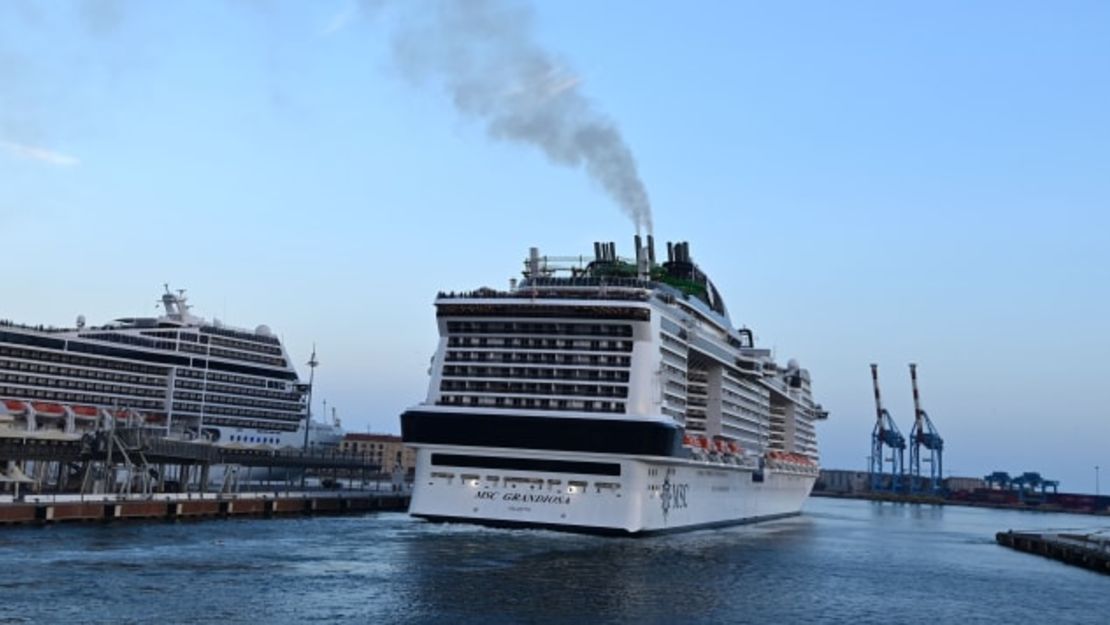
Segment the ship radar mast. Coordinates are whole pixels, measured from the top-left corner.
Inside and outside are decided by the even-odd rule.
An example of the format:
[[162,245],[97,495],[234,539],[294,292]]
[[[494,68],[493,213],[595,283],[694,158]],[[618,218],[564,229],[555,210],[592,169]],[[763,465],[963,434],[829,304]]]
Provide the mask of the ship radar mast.
[[164,284],[165,293],[161,296],[161,303],[165,310],[166,317],[184,323],[191,323],[197,321],[190,313],[191,307],[187,302],[186,291],[183,289],[178,289],[176,294],[170,291],[168,284]]

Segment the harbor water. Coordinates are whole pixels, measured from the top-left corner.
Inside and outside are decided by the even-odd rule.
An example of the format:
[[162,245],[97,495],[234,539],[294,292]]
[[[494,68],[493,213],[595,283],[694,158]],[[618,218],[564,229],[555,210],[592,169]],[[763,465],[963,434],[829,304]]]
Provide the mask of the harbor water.
[[426,524],[403,514],[171,523],[159,522],[8,528],[0,531],[0,623],[479,623],[483,625],[526,623],[1090,623],[1109,622],[1110,577],[1000,547],[994,543],[994,532],[1007,529],[1090,528],[1110,525],[1108,518],[953,507],[811,499],[801,517],[754,525],[637,539],[619,539],[548,532]]

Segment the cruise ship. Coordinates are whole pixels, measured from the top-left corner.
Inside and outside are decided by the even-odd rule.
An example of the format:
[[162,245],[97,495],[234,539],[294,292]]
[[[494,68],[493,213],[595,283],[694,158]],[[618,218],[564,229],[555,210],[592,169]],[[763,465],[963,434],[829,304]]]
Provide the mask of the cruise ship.
[[427,520],[624,535],[639,535],[750,522],[798,514],[819,473],[815,423],[828,415],[812,397],[809,372],[793,360],[780,365],[770,350],[756,347],[751,329],[733,326],[722,296],[703,270],[692,259],[688,242],[668,243],[666,262],[656,263],[653,237],[634,238],[635,257],[618,257],[614,242],[595,242],[593,256],[550,257],[533,247],[524,263],[523,280],[511,280],[509,290],[482,289],[465,293],[440,293],[435,301],[439,338],[426,400],[401,414],[403,439],[417,451],[417,464],[410,514]]
[[[160,299],[165,313],[157,317],[128,317],[100,326],[87,326],[80,316],[74,328],[54,328],[0,322],[0,431],[74,437],[119,418],[163,431],[166,436],[244,446],[303,447],[305,439],[308,385],[301,383],[281,342],[265,324],[250,332],[194,316],[183,291],[171,292],[168,287]],[[332,427],[319,426],[316,438],[326,445]]]

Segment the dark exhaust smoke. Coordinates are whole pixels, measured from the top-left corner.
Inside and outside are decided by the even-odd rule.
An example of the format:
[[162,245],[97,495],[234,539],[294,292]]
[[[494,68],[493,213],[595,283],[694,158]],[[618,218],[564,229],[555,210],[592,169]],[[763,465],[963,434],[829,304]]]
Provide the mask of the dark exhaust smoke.
[[398,15],[393,55],[402,71],[416,82],[430,81],[443,88],[460,114],[482,120],[490,137],[536,146],[554,163],[573,168],[582,167],[635,223],[637,231],[653,232],[649,199],[632,153],[614,122],[598,111],[582,92],[579,78],[565,64],[536,40],[532,29],[532,10],[508,0],[440,0],[424,2],[381,2]]

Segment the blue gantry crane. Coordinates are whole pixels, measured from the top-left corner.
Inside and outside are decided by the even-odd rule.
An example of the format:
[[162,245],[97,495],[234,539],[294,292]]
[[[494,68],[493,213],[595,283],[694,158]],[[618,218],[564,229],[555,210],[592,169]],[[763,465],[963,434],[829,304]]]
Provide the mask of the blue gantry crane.
[[1054,495],[1058,493],[1059,481],[1045,478],[1038,472],[1026,472],[1012,477],[1006,472],[996,471],[984,477],[985,481],[990,489],[994,490],[1017,491],[1017,496],[1020,501],[1027,503],[1038,503],[1044,501],[1047,496],[1047,490],[1051,487]]
[[[1011,483],[1018,492],[1018,496],[1021,501],[1039,500],[1043,500],[1047,494],[1047,489],[1051,487],[1055,495],[1058,490],[1059,481],[1047,479],[1043,477],[1037,472],[1024,472],[1023,474],[1012,479]],[[1037,491],[1039,487],[1040,494],[1038,498]]]
[[991,474],[984,477],[984,479],[989,489],[1008,490],[1011,488],[1012,480],[1008,472],[1000,471],[996,471]]
[[[910,493],[926,489],[938,494],[943,491],[943,452],[944,442],[926,412],[921,406],[917,381],[916,364],[909,363],[912,385],[915,415],[915,420],[910,436],[909,485]],[[929,473],[927,478],[922,474],[921,463],[929,464]]]
[[[878,364],[871,364],[876,410],[876,421],[871,438],[870,473],[872,491],[887,490],[896,491],[900,490],[904,468],[903,461],[906,444],[905,439],[887,410],[882,405],[877,370]],[[885,458],[885,451],[888,447],[891,454],[889,458]],[[889,474],[885,468],[888,461],[890,466]]]

